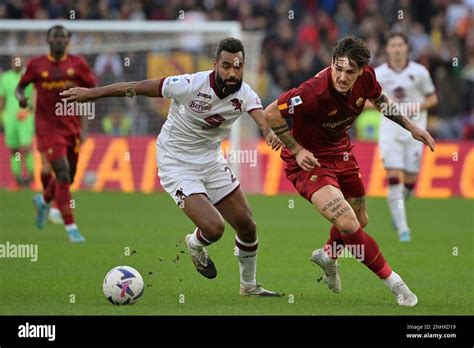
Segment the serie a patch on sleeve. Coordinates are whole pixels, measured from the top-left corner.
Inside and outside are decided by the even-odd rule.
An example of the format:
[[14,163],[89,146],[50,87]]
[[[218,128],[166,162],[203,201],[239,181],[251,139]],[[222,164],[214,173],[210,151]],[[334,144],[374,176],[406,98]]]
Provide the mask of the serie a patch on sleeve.
[[174,77],[169,77],[167,81],[167,84],[170,85],[175,84],[180,82],[181,78],[176,76],[172,76]]
[[299,105],[303,103],[301,98],[298,94],[298,96],[292,97],[291,99],[291,103],[294,107],[295,106]]

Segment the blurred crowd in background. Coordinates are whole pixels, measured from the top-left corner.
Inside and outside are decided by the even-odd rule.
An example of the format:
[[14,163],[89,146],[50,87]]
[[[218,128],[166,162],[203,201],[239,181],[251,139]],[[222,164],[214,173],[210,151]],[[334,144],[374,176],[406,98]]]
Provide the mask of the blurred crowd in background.
[[[75,8],[75,19],[138,20],[177,20],[182,13],[203,20],[239,20],[246,31],[260,31],[264,33],[260,71],[267,83],[260,93],[265,105],[277,98],[281,92],[296,86],[317,73],[330,63],[332,45],[341,37],[352,34],[362,37],[368,44],[372,53],[372,64],[376,66],[384,62],[384,37],[391,31],[402,31],[408,35],[411,49],[411,58],[427,67],[435,84],[440,101],[438,106],[430,111],[429,129],[437,139],[474,139],[474,0],[281,0],[259,0],[249,1],[227,0],[79,0],[75,1],[59,0],[12,0],[0,2],[0,19],[66,19],[71,8]],[[113,135],[126,135],[132,133],[131,123],[124,117],[120,117],[120,108],[114,108],[102,123],[102,132]],[[90,65],[99,73],[104,62],[98,59]],[[111,71],[122,71],[120,61],[110,63]],[[149,126],[148,131],[155,131],[155,127]],[[121,125],[123,118],[126,124]]]

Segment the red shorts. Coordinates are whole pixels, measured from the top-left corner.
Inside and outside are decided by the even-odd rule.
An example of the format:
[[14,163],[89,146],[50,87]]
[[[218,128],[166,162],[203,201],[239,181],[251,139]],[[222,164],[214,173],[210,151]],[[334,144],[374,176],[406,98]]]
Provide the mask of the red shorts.
[[287,179],[291,182],[300,195],[311,202],[311,196],[318,190],[327,185],[331,185],[340,189],[345,198],[353,198],[365,196],[365,190],[362,181],[358,163],[352,154],[347,161],[341,160],[333,160],[317,159],[322,167],[316,167],[311,171],[304,171],[297,163],[294,157],[282,153],[282,159],[286,162],[285,171]]
[[47,135],[38,135],[37,140],[38,150],[46,156],[46,158],[49,162],[65,157],[67,157],[71,165],[77,163],[78,156],[80,147],[80,135],[71,135],[49,134]]

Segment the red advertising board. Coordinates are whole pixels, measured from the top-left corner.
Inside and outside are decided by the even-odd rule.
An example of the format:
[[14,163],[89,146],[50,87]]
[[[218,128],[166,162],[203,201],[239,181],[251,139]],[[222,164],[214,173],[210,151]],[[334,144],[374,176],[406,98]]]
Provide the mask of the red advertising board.
[[[95,191],[110,190],[119,190],[125,192],[141,192],[148,193],[162,190],[157,173],[155,158],[155,137],[107,137],[100,134],[88,137],[81,148],[79,163],[73,190],[86,189]],[[420,174],[416,189],[416,196],[424,198],[445,198],[455,196],[474,199],[474,143],[470,142],[438,142],[434,154],[425,148]],[[278,153],[271,151],[263,141],[259,141],[254,149],[256,160],[255,166],[245,163],[240,165],[240,177],[242,185],[247,192],[254,192],[268,195],[295,192],[284,176],[283,165]],[[368,196],[384,196],[386,192],[386,180],[376,143],[358,142],[355,145],[355,153],[361,168],[362,177]],[[11,187],[14,181],[9,167],[10,155],[4,145],[3,136],[0,136],[0,187]],[[39,175],[40,161],[39,153],[35,152],[36,173],[35,182],[40,187]],[[222,147],[228,147],[227,142]]]

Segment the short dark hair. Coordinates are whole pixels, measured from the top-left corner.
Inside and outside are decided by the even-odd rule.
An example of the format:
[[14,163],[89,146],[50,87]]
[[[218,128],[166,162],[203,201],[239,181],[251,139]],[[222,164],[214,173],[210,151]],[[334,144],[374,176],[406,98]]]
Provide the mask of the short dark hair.
[[60,25],[54,25],[54,26],[48,29],[47,34],[48,39],[50,35],[53,30],[57,29],[64,30],[67,34],[69,38],[71,36],[71,34],[64,26]]
[[356,62],[358,67],[361,68],[366,67],[370,62],[371,54],[369,49],[366,43],[361,39],[352,35],[343,38],[339,40],[334,44],[333,49],[332,61],[335,62],[338,58],[343,57],[347,57],[351,61]]
[[242,52],[243,57],[245,60],[245,53],[244,48],[242,42],[238,39],[230,37],[227,38],[223,39],[218,43],[218,44],[215,55],[215,59],[218,60],[222,51],[225,51],[231,53],[235,53]]
[[405,33],[397,31],[396,32],[392,32],[387,35],[385,41],[385,45],[387,45],[390,39],[395,38],[393,37],[398,37],[402,38],[404,42],[408,45],[409,45],[409,41],[408,37]]

